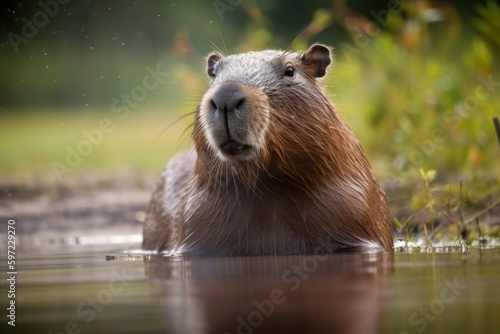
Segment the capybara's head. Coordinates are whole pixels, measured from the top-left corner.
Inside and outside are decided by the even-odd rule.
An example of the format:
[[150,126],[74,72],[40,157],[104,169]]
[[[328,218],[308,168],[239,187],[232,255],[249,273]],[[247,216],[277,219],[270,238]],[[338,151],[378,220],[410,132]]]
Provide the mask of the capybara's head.
[[263,175],[287,183],[289,179],[308,181],[314,180],[316,174],[326,175],[334,166],[330,158],[341,159],[338,149],[351,149],[344,146],[342,137],[345,131],[350,132],[337,115],[318,83],[316,79],[324,76],[331,61],[330,49],[324,45],[314,44],[307,51],[295,52],[269,50],[224,56],[218,53],[210,54],[207,59],[207,72],[212,80],[198,107],[193,135],[200,162],[198,169],[210,170],[210,174],[231,171],[253,187],[258,178]]

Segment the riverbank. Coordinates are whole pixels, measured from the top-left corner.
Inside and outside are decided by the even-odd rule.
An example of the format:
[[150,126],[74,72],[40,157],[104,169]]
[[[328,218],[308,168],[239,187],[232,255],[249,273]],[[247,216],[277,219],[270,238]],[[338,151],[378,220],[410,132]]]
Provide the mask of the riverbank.
[[[129,170],[110,173],[83,172],[66,177],[61,183],[52,175],[23,175],[3,176],[0,181],[0,220],[15,219],[21,249],[28,250],[60,251],[63,246],[79,245],[84,247],[107,246],[112,249],[115,244],[122,242],[140,245],[142,234],[142,223],[147,205],[160,173],[147,173]],[[423,177],[383,184],[390,204],[395,238],[399,245],[407,243],[419,246],[467,245],[496,243],[500,237],[500,223],[499,182],[495,180],[481,179],[462,180],[456,175],[437,176],[427,173]]]

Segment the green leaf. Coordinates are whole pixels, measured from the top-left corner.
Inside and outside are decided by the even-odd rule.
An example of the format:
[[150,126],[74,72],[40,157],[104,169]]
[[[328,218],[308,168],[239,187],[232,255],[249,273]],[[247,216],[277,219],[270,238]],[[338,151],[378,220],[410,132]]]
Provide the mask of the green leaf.
[[433,181],[436,175],[436,170],[428,170],[426,174],[426,178],[429,182]]
[[398,231],[401,231],[403,227],[403,224],[395,217],[392,218],[392,219],[395,226],[397,227]]

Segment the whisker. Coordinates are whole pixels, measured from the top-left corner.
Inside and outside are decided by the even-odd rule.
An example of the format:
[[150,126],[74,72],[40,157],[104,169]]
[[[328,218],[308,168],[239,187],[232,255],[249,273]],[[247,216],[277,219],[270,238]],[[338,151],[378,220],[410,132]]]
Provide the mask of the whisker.
[[280,59],[290,52],[293,46],[304,33],[309,30],[312,26],[312,24],[309,24],[308,26],[303,29],[299,32],[288,46],[279,57]]
[[222,55],[225,56],[225,54],[215,43],[210,41],[208,44],[212,49],[213,51]]
[[160,84],[165,85],[175,86],[187,89],[188,90],[198,91],[199,92],[204,93],[206,89],[203,85],[203,88],[200,84],[200,87],[193,87],[183,83],[167,82],[160,82]]
[[178,150],[184,143],[189,137],[188,133],[193,127],[194,129],[195,121],[194,121],[191,123],[184,129],[179,138],[178,143],[176,150]]
[[203,95],[198,95],[187,93],[183,93],[181,92],[177,93],[173,93],[163,92],[165,93],[160,93],[150,94],[153,95],[167,96],[178,97],[186,97],[195,98],[199,100],[200,100]]
[[172,126],[181,120],[191,116],[195,114],[197,112],[195,111],[187,113],[175,117],[165,126],[155,140],[152,145],[156,144],[156,143],[163,134]]
[[222,41],[223,47],[225,52],[223,54],[225,57],[228,53],[227,48],[225,42],[221,31],[220,30],[218,31]]

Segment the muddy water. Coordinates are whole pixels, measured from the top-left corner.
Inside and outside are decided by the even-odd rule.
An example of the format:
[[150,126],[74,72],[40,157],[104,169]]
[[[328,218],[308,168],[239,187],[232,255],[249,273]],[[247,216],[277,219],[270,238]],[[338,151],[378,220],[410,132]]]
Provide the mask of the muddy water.
[[[348,253],[329,255],[215,258],[164,257],[131,251],[72,251],[42,255],[23,254],[18,260],[16,283],[16,328],[9,326],[4,314],[0,326],[2,333],[258,333],[500,333],[500,249],[472,249],[466,252],[422,254],[397,253],[393,256],[383,253]],[[7,287],[3,278],[1,287],[2,313],[6,313]],[[8,272],[3,265],[2,272]]]

